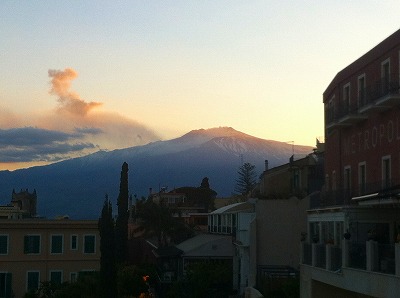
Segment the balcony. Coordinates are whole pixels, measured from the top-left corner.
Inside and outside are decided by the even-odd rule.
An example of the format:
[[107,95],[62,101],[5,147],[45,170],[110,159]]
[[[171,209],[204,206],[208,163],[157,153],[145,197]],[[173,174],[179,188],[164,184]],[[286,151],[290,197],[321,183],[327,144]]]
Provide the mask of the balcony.
[[329,107],[326,112],[326,129],[338,128],[353,125],[368,118],[368,113],[374,111],[384,111],[400,104],[400,94],[399,92],[400,88],[399,79],[393,78],[389,80],[383,79],[363,89],[359,90],[358,95],[358,102],[355,100],[349,103],[340,100],[336,106]]
[[312,197],[310,203],[310,209],[318,209],[330,207],[357,205],[361,205],[369,202],[370,203],[374,200],[379,200],[380,204],[389,203],[400,203],[400,180],[396,179],[392,179],[388,180],[383,180],[371,183],[360,184],[354,189],[347,189],[339,188],[335,190],[322,192],[317,196]]
[[362,243],[354,242],[350,240],[344,240],[341,246],[335,246],[331,244],[313,243],[301,242],[301,264],[323,269],[328,271],[337,272],[344,268],[367,271],[373,273],[393,275],[400,277],[400,243],[392,244],[381,244],[374,240],[370,240]]

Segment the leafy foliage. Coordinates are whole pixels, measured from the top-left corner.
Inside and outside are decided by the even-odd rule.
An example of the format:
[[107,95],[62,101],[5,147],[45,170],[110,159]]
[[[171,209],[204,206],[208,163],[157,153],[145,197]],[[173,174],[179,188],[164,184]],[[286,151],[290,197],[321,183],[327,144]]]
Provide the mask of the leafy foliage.
[[[139,297],[140,294],[148,292],[149,287],[152,282],[155,278],[155,270],[153,267],[144,265],[139,267],[137,266],[122,266],[118,271],[118,297]],[[145,281],[143,276],[148,276],[149,279]]]
[[202,261],[191,264],[188,268],[186,282],[179,281],[172,286],[167,294],[167,297],[191,297],[195,298],[210,297],[228,297],[232,288],[232,264],[228,262],[211,262]]
[[171,240],[176,243],[178,243],[192,236],[192,231],[182,222],[177,220],[172,216],[172,212],[167,206],[161,205],[155,203],[150,200],[143,202],[138,202],[137,211],[137,217],[141,220],[146,231],[147,236],[156,236],[158,243],[158,247],[163,247],[168,246]]
[[100,293],[99,288],[100,288],[99,275],[97,272],[91,272],[86,274],[80,274],[77,281],[73,283],[67,283],[60,284],[48,282],[42,282],[38,290],[36,291],[30,291],[24,295],[25,298],[72,298],[70,297],[79,298],[96,298],[100,297]]

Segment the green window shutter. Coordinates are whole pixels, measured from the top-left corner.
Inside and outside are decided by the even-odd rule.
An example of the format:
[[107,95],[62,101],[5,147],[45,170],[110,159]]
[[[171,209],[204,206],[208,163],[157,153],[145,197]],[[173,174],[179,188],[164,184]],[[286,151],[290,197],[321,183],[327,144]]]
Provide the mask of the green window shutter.
[[33,253],[39,253],[40,251],[40,236],[33,236],[34,241],[33,246]]
[[24,236],[24,253],[27,254],[36,254],[40,253],[40,236],[38,235],[28,235]]
[[62,253],[63,251],[63,236],[61,235],[54,235],[52,236],[51,245],[51,253]]
[[60,271],[52,271],[50,277],[50,281],[54,284],[60,285],[62,282],[62,272]]
[[37,290],[39,285],[39,272],[28,272],[28,282],[27,280],[28,287],[28,291],[31,290]]
[[95,236],[91,235],[86,235],[84,239],[84,253],[95,253]]
[[6,235],[1,235],[0,238],[0,254],[7,254],[8,252],[8,236]]
[[6,273],[6,279],[5,286],[6,284],[5,291],[5,297],[7,298],[11,298],[12,296],[12,274],[10,273]]

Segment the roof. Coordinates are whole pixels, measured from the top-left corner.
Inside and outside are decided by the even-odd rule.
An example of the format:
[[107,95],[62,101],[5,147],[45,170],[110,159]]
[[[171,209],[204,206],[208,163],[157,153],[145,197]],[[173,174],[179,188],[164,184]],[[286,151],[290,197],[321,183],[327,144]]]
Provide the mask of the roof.
[[335,87],[337,85],[342,81],[353,75],[358,72],[362,69],[367,65],[380,57],[384,54],[400,44],[400,30],[398,30],[385,39],[369,51],[349,65],[336,74],[336,75],[324,92],[324,101],[326,96],[330,96],[329,95]]
[[233,247],[232,241],[232,237],[227,235],[205,234],[201,234],[194,237],[183,242],[176,246],[179,249],[183,251],[183,256],[186,257],[232,257],[234,252]]
[[232,213],[236,213],[242,211],[255,208],[254,207],[254,205],[248,202],[238,202],[240,203],[236,203],[225,206],[215,210],[216,211],[211,212],[210,214]]
[[170,246],[166,247],[162,247],[158,248],[153,251],[156,257],[176,257],[180,256],[183,252],[183,251],[174,246]]

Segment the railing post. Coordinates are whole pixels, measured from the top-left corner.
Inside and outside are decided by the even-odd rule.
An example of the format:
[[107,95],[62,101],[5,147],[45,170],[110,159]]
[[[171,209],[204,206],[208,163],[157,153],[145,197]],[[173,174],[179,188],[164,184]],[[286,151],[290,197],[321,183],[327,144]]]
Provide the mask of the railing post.
[[311,262],[313,267],[315,267],[317,263],[317,245],[316,243],[312,243],[312,262]]
[[350,240],[344,239],[342,243],[342,267],[348,267],[349,265],[349,254]]
[[395,243],[395,274],[398,276],[400,276],[400,243]]
[[304,264],[304,250],[305,252],[304,247],[304,241],[301,241],[300,244],[300,264]]
[[326,268],[327,270],[331,270],[332,268],[332,263],[331,265],[332,257],[331,258],[332,250],[332,246],[334,245],[330,244],[326,244],[326,263],[325,261]]
[[370,240],[366,242],[366,270],[369,271],[374,271],[378,269],[378,244],[376,241]]

